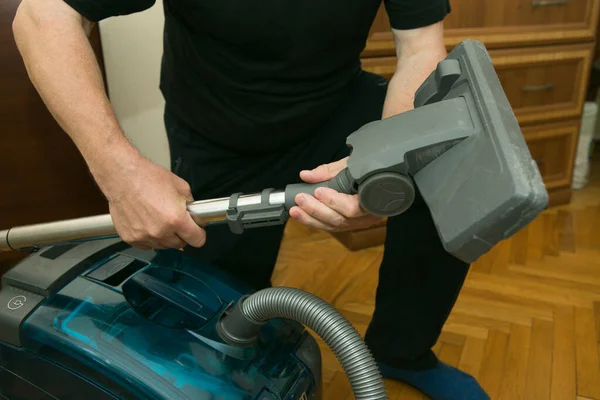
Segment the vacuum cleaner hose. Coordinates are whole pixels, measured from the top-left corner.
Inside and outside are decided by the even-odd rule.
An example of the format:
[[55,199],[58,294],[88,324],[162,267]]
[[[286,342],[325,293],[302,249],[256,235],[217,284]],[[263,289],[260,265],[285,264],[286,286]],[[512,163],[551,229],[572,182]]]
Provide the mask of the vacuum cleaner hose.
[[385,386],[378,367],[370,351],[356,330],[345,317],[329,304],[316,296],[301,290],[293,288],[277,288],[264,289],[241,299],[235,306],[233,311],[221,320],[218,329],[221,336],[226,342],[235,345],[247,345],[256,339],[261,326],[271,318],[284,318],[296,321],[311,329],[324,340],[340,362],[349,379],[355,398],[359,400],[375,400],[388,399]]

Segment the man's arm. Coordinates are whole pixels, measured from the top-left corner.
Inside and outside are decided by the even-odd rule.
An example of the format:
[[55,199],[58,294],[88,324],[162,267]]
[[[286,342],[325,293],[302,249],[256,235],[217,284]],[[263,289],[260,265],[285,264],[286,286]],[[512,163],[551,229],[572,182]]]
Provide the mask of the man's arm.
[[93,27],[92,23],[85,19],[61,0],[24,0],[19,6],[13,24],[14,37],[30,78],[54,118],[75,143],[89,165],[101,188],[105,189],[109,183],[104,175],[109,172],[106,163],[111,159],[125,165],[135,163],[140,156],[123,135],[104,90],[101,72],[87,37]]
[[[105,92],[101,72],[88,38],[93,25],[63,0],[22,0],[13,23],[14,38],[24,61],[29,77],[52,115],[73,141],[86,161],[94,178],[109,202],[111,215],[117,231],[125,241],[140,247],[182,247],[185,243],[200,246],[204,243],[205,233],[192,219],[186,208],[186,202],[191,200],[189,185],[169,171],[145,159],[128,141],[122,131]],[[130,1],[120,0],[120,7],[127,6],[128,10],[149,4],[140,0]],[[86,3],[102,9],[102,1]],[[105,9],[116,4],[105,2]]]
[[436,67],[438,63],[446,57],[447,53],[444,43],[443,22],[439,22],[429,26],[407,30],[392,29],[396,48],[397,64],[395,73],[390,81],[382,115],[384,119],[413,108],[414,94],[427,77]]

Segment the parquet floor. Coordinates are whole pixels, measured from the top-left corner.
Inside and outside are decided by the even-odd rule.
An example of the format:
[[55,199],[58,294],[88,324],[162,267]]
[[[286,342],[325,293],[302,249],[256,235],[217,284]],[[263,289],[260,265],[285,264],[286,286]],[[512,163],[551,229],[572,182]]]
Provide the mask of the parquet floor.
[[[463,290],[435,348],[439,358],[476,376],[493,400],[600,400],[600,151],[597,151],[592,171],[592,180],[585,189],[576,192],[570,205],[547,210],[535,221],[508,241],[503,242],[473,265]],[[370,318],[382,251],[380,247],[350,253],[329,235],[293,223],[287,228],[274,278],[274,284],[298,287],[320,296],[338,308],[363,335]],[[330,350],[321,342],[324,362],[325,400],[347,400],[353,398],[348,381]],[[391,399],[427,399],[415,390],[395,382],[387,382]]]

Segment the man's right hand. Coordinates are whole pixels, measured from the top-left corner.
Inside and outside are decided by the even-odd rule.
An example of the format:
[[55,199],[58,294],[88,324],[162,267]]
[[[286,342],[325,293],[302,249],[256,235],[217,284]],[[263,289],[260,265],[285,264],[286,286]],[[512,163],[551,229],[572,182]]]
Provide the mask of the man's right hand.
[[117,232],[124,241],[137,248],[181,248],[188,244],[194,247],[202,247],[206,240],[206,233],[192,218],[187,209],[187,203],[193,201],[189,184],[168,170],[140,156],[133,160],[129,159],[127,165],[119,165],[120,172],[114,169],[107,175],[108,179],[99,179],[102,189],[109,201],[110,211]]

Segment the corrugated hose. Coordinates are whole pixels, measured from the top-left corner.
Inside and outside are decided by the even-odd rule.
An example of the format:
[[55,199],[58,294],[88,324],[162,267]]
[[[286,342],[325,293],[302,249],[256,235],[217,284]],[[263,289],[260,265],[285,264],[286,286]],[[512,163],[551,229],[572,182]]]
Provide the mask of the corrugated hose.
[[264,289],[241,299],[231,313],[221,320],[219,327],[219,332],[223,338],[231,344],[247,345],[257,338],[260,327],[268,320],[274,318],[284,318],[296,321],[311,329],[324,340],[335,355],[347,375],[355,397],[359,400],[385,400],[389,399],[378,367],[370,351],[354,327],[332,306],[313,294],[295,288],[277,287]]

